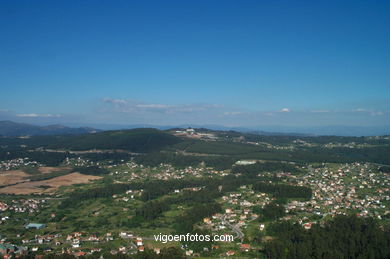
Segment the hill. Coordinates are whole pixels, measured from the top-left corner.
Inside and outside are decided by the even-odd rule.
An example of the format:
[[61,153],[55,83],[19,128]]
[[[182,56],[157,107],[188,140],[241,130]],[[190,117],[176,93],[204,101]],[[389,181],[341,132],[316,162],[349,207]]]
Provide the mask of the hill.
[[48,145],[47,148],[60,149],[79,150],[102,149],[119,149],[132,152],[143,153],[158,150],[166,146],[172,145],[181,142],[181,139],[165,132],[156,129],[146,128],[140,129],[99,132],[92,134],[86,134],[74,136],[58,136],[55,141]]
[[0,136],[23,136],[52,135],[75,134],[82,134],[96,132],[99,130],[87,127],[74,128],[68,127],[61,125],[56,125],[40,126],[23,123],[19,123],[10,121],[0,121]]

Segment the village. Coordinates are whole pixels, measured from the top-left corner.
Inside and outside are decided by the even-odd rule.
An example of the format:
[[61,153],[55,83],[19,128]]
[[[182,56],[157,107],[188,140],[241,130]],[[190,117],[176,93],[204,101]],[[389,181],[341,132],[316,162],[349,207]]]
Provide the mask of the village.
[[[321,224],[328,219],[340,214],[354,213],[360,217],[370,216],[380,219],[390,213],[388,208],[390,200],[389,189],[389,174],[379,172],[377,166],[367,163],[352,163],[348,164],[323,164],[309,165],[303,168],[305,173],[295,175],[288,172],[279,172],[275,174],[270,172],[259,172],[259,176],[275,176],[285,183],[301,186],[310,186],[312,190],[311,200],[290,199],[284,206],[286,214],[279,220],[287,220],[299,223],[306,229],[310,229],[313,224]],[[161,249],[148,241],[150,237],[142,236],[126,229],[98,234],[82,230],[70,233],[58,233],[43,234],[42,230],[47,228],[46,224],[25,221],[21,223],[28,232],[16,233],[17,244],[2,235],[0,241],[0,252],[5,251],[18,253],[35,252],[49,252],[53,251],[81,256],[99,252],[110,247],[116,247],[110,250],[110,254],[131,254],[144,251],[145,247],[152,248],[157,254]],[[223,213],[218,213],[203,219],[198,226],[209,230],[214,234],[234,236],[234,242],[215,244],[212,249],[224,248],[223,256],[245,255],[260,246],[253,242],[254,237],[259,234],[266,237],[268,224],[272,221],[260,220],[261,216],[253,208],[263,208],[277,199],[270,194],[254,191],[250,185],[243,185],[235,191],[221,197],[218,201],[223,206]],[[122,164],[109,163],[105,165],[116,183],[122,183],[145,179],[153,179],[164,180],[190,178],[205,178],[219,177],[228,175],[229,171],[220,171],[204,167],[188,167],[179,169],[167,164],[161,164],[156,167],[146,167],[130,161]],[[23,198],[19,199],[10,199],[6,202],[0,202],[0,223],[6,226],[8,221],[15,223],[12,218],[16,213],[34,215],[47,207],[47,198]],[[121,206],[121,202],[128,203],[122,210],[125,211],[139,200],[143,190],[129,190],[122,194],[113,195],[113,200]],[[78,158],[65,160],[67,164],[78,165],[100,165],[88,160]],[[186,249],[186,255],[194,255],[193,251]],[[186,189],[176,189],[172,194],[179,193]],[[33,238],[25,238],[34,232]],[[54,219],[57,216],[53,213],[49,215]]]
[[16,158],[18,159],[13,159],[2,161],[0,161],[0,172],[14,169],[22,167],[33,166],[40,166],[40,164],[38,162],[34,161],[32,161],[28,158]]
[[338,165],[332,164],[326,164],[322,167],[318,168],[308,167],[308,174],[301,176],[290,176],[289,181],[301,186],[310,186],[313,192],[311,200],[303,202],[293,201],[287,205],[287,211],[301,212],[324,217],[329,216],[333,217],[338,214],[344,214],[353,211],[359,216],[367,216],[380,218],[390,213],[389,207],[390,195],[389,183],[390,179],[389,175],[378,170],[378,166],[366,163],[353,163],[351,164],[342,164]]

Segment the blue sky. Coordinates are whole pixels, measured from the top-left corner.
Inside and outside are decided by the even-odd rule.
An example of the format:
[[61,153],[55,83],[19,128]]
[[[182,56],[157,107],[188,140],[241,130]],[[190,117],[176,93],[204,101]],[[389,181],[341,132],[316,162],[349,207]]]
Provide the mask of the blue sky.
[[52,123],[75,124],[139,124],[172,125],[189,124],[263,127],[272,125],[309,127],[313,126],[348,125],[377,127],[390,125],[390,1],[167,1],[2,1],[0,3],[0,118],[42,124]]

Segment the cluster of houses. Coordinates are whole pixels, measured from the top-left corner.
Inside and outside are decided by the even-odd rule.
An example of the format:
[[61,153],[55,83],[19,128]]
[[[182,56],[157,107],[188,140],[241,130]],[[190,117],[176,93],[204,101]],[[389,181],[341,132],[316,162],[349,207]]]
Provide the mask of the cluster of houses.
[[8,210],[9,207],[7,203],[3,202],[0,201],[0,212],[2,212]]
[[[128,245],[111,249],[111,254],[119,254],[135,253],[138,251],[142,252],[145,248],[142,237],[137,237],[130,233],[123,231],[118,234],[115,234],[108,232],[100,236],[92,234],[88,235],[80,232],[74,232],[64,236],[60,234],[37,235],[32,239],[23,239],[22,242],[23,246],[17,246],[6,241],[5,239],[0,242],[0,255],[4,255],[6,256],[16,252],[25,254],[28,251],[40,253],[49,253],[54,251],[54,247],[59,247],[59,249],[55,249],[56,252],[61,251],[61,253],[72,254],[78,257],[92,254],[95,252],[100,252],[103,248],[99,248],[97,244],[104,242],[114,241],[119,238],[122,239],[127,240]],[[31,223],[28,225],[40,225],[36,223]],[[156,254],[160,252],[159,249],[155,249]],[[89,245],[87,244],[96,244],[94,245]]]
[[81,167],[95,166],[99,166],[100,163],[99,162],[95,162],[88,159],[85,159],[81,157],[73,158],[66,157],[65,161],[64,159],[64,164],[68,166]]
[[368,144],[366,143],[357,143],[353,142],[345,143],[333,143],[331,142],[324,145],[325,148],[341,148],[339,147],[346,148],[364,148],[368,146]]
[[176,136],[181,137],[185,137],[189,138],[206,140],[210,140],[214,141],[218,139],[218,138],[214,133],[208,132],[199,132],[192,128],[187,128],[189,129],[177,130],[173,131],[172,133]]
[[0,255],[3,255],[3,258],[5,259],[18,257],[27,253],[27,248],[25,247],[13,245],[14,244],[8,243],[0,242]]
[[265,231],[265,224],[259,222],[258,219],[259,215],[253,212],[253,206],[259,206],[264,207],[265,205],[270,203],[273,199],[269,194],[254,192],[249,186],[243,185],[240,189],[234,192],[231,192],[227,195],[222,197],[220,201],[224,209],[224,213],[219,213],[215,214],[210,217],[204,218],[202,226],[207,228],[212,231],[213,234],[235,235],[236,249],[224,252],[221,256],[237,256],[237,252],[245,253],[251,251],[253,248],[249,243],[242,243],[244,236],[244,230],[250,225],[255,225],[259,231]]
[[4,171],[11,170],[26,166],[40,166],[40,164],[38,162],[34,161],[29,161],[29,158],[25,157],[27,158],[19,158],[10,160],[0,161],[0,171]]
[[[390,213],[390,210],[385,206],[384,201],[390,201],[390,177],[388,174],[379,172],[378,167],[371,164],[352,163],[340,165],[330,164],[324,164],[320,167],[316,168],[308,167],[308,173],[303,175],[293,175],[289,173],[280,173],[276,175],[295,185],[311,187],[313,195],[309,201],[295,200],[291,201],[285,205],[287,216],[283,217],[284,220],[292,220],[298,222],[306,229],[310,229],[317,221],[313,221],[313,217],[322,218],[339,214],[345,214],[356,210],[358,216],[372,216],[380,219],[385,215]],[[260,223],[257,219],[259,215],[253,213],[251,207],[256,206],[263,207],[274,200],[271,195],[264,193],[259,193],[255,192],[248,186],[243,186],[238,190],[222,197],[221,203],[225,210],[223,214],[216,214],[209,218],[203,218],[203,226],[207,227],[214,233],[235,232],[240,229],[244,229],[250,224],[256,224],[259,231],[265,231],[265,224]],[[229,256],[237,255],[237,251],[250,251],[250,245],[238,243],[240,249],[235,250],[230,250],[224,255]]]
[[30,213],[39,212],[41,207],[46,203],[46,200],[44,199],[28,198],[30,199],[14,199],[10,202],[8,204],[4,202],[0,202],[0,211],[2,212],[9,211],[17,213],[26,213],[24,212]]
[[112,196],[114,199],[114,201],[120,201],[127,202],[137,197],[140,197],[142,195],[143,189],[139,189],[141,190],[128,190],[124,193],[126,194],[115,194]]
[[367,143],[361,143],[351,142],[347,143],[331,142],[325,144],[319,143],[315,143],[301,139],[296,139],[291,142],[292,143],[288,143],[281,145],[277,145],[265,142],[259,142],[241,141],[247,144],[256,145],[265,147],[269,149],[284,150],[293,150],[299,147],[322,147],[331,149],[334,148],[364,148],[370,145]]
[[323,217],[329,215],[334,216],[338,214],[345,214],[349,211],[357,211],[357,216],[372,216],[380,219],[384,214],[390,213],[390,211],[383,202],[390,200],[389,190],[390,192],[390,176],[379,171],[378,167],[370,164],[352,163],[335,167],[335,165],[325,165],[319,168],[309,168],[308,174],[301,176],[290,176],[292,181],[301,186],[309,186],[312,190],[312,199],[308,201],[293,201],[286,206],[286,211],[301,212],[303,215],[309,213]]
[[163,180],[176,179],[180,179],[191,176],[198,178],[200,178],[206,176],[214,176],[218,175],[222,176],[227,175],[227,173],[223,171],[221,171],[215,170],[211,168],[197,167],[192,167],[190,166],[183,169],[176,169],[173,167],[169,165],[165,164],[161,164],[159,170],[158,169],[159,172],[153,175],[156,179]]
[[[194,177],[198,178],[205,177],[224,176],[229,174],[225,171],[214,170],[213,168],[197,167],[188,166],[188,167],[182,169],[178,169],[169,164],[163,164],[163,163],[156,167],[144,167],[143,165],[139,165],[133,162],[129,162],[131,163],[126,163],[129,169],[130,170],[125,170],[121,168],[121,165],[114,165],[110,167],[114,171],[110,174],[122,177],[121,181],[125,180],[130,181],[144,179],[155,179],[162,180],[177,179],[181,179],[189,177]],[[120,169],[116,170],[115,167],[120,167]]]

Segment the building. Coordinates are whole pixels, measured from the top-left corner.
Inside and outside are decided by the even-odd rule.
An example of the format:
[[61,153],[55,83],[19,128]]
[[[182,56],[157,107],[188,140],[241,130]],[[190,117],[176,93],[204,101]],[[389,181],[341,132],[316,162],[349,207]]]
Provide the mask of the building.
[[46,225],[45,224],[37,223],[30,223],[26,225],[25,228],[28,229],[33,229],[33,228],[37,229],[41,229],[46,227]]

